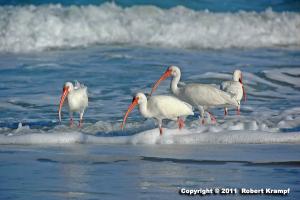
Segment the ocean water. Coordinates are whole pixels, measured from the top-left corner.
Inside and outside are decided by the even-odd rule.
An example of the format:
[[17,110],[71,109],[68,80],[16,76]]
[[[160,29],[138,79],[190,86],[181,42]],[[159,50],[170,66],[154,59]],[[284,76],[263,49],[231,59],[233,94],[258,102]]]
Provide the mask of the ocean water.
[[[19,1],[0,1],[0,62],[0,199],[67,199],[118,199],[122,198],[144,199],[155,198],[159,199],[184,198],[177,193],[183,187],[194,189],[210,187],[292,189],[286,199],[300,199],[299,175],[300,113],[300,6],[298,1],[226,1],[218,4],[214,1],[155,1],[151,4],[144,1]],[[120,129],[123,116],[134,94],[138,92],[150,93],[152,86],[169,65],[178,65],[182,71],[182,80],[186,83],[206,83],[218,85],[223,81],[231,79],[233,70],[238,69],[242,70],[248,100],[242,103],[240,116],[235,115],[235,109],[230,109],[229,116],[224,117],[222,108],[211,109],[217,119],[217,124],[207,123],[203,126],[199,121],[199,113],[186,119],[186,127],[179,131],[175,122],[164,121],[165,133],[160,137],[154,120],[141,117],[136,108],[130,115],[124,131]],[[67,108],[63,108],[63,122],[58,122],[58,106],[63,84],[74,79],[88,86],[89,106],[85,112],[83,128],[70,128]],[[235,199],[270,199],[267,195],[245,196],[237,194],[227,197]],[[170,80],[165,80],[157,90],[157,94],[170,94],[169,88]],[[226,196],[214,195],[206,199],[222,199]],[[281,200],[282,196],[272,196],[272,198]]]

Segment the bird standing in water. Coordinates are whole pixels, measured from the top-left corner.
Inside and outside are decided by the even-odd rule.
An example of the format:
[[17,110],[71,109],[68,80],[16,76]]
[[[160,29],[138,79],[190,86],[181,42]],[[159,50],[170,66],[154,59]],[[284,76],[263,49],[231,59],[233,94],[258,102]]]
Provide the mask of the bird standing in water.
[[[246,101],[246,94],[243,83],[242,72],[239,70],[235,70],[233,74],[233,80],[231,81],[225,81],[221,83],[221,87],[220,88],[224,91],[230,94],[235,98],[238,103],[237,110],[237,115],[240,115],[240,103],[242,98],[244,98],[244,101]],[[228,114],[228,110],[226,106],[224,109],[224,114],[226,115]]]
[[172,76],[172,80],[170,86],[172,93],[181,100],[186,102],[190,104],[200,111],[202,125],[204,122],[204,114],[206,110],[210,115],[211,120],[215,122],[216,120],[214,116],[208,111],[209,108],[219,106],[238,106],[238,102],[227,93],[207,84],[186,84],[181,87],[177,87],[180,80],[181,74],[179,67],[175,66],[170,66],[155,84],[153,87],[150,96],[154,92],[160,83],[160,82],[164,80],[170,76]]
[[125,125],[127,117],[128,117],[129,113],[133,110],[136,105],[139,105],[139,110],[142,116],[146,118],[153,118],[157,120],[159,127],[160,135],[164,134],[163,133],[162,124],[162,120],[165,119],[173,120],[177,120],[179,129],[184,128],[184,122],[181,117],[190,115],[194,115],[192,108],[192,106],[176,98],[177,97],[163,95],[153,96],[148,99],[143,93],[137,93],[134,97],[131,104],[128,109],[124,116],[124,118],[121,127],[123,129]]
[[73,123],[73,112],[75,112],[79,113],[80,117],[78,128],[82,126],[83,117],[86,107],[87,109],[88,104],[88,100],[87,87],[80,83],[76,81],[75,86],[70,82],[66,82],[63,87],[63,90],[62,95],[60,101],[58,115],[59,113],[59,120],[61,123],[61,113],[62,107],[66,98],[67,98],[69,111],[70,117],[70,127],[72,127]]

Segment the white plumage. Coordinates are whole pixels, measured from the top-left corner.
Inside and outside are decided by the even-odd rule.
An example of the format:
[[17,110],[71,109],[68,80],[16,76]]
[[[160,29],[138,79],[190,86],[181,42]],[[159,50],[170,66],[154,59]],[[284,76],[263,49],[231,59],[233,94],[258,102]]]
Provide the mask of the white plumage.
[[76,112],[80,114],[79,128],[82,124],[83,116],[85,110],[88,105],[88,100],[87,87],[77,81],[75,83],[75,88],[71,82],[66,82],[64,85],[59,107],[59,121],[61,121],[61,110],[65,100],[65,98],[67,98],[70,117],[70,126],[74,125],[73,124],[73,112]]
[[124,117],[123,122],[121,126],[124,127],[127,118],[129,114],[134,108],[137,105],[139,105],[139,111],[143,117],[148,118],[155,118],[158,122],[159,126],[160,134],[162,134],[162,120],[166,119],[173,120],[177,120],[180,129],[185,125],[181,117],[190,115],[194,115],[191,105],[180,100],[175,97],[162,95],[150,97],[149,99],[142,93],[137,93],[133,99],[131,104],[128,109]]
[[[234,99],[238,102],[237,111],[238,116],[240,113],[240,104],[241,100],[243,97],[244,95],[244,100],[246,99],[246,95],[242,81],[242,72],[239,70],[235,70],[233,74],[233,80],[231,81],[225,81],[221,83],[221,90],[222,90],[232,95]],[[225,116],[226,115],[228,114],[228,110],[226,106],[224,109]]]
[[[193,106],[199,110],[202,120],[202,124],[204,121],[204,112],[208,110],[210,107],[223,106],[238,106],[238,102],[231,96],[227,93],[216,88],[210,85],[204,84],[185,84],[181,87],[177,87],[181,76],[181,72],[179,68],[175,66],[170,66],[153,87],[151,94],[155,91],[161,81],[166,79],[167,77],[172,76],[172,80],[170,85],[172,93],[181,100],[185,101]],[[212,119],[215,120],[211,113],[209,113]]]

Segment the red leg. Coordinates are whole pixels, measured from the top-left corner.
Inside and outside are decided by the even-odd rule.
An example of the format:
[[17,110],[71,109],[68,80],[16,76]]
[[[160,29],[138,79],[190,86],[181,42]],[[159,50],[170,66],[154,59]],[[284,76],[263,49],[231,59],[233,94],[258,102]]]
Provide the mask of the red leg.
[[81,128],[82,127],[83,117],[83,112],[80,113],[80,118],[78,127]]
[[71,116],[70,121],[70,127],[74,126],[73,125],[73,118]]
[[224,108],[224,115],[227,116],[228,114],[228,109],[226,108]]
[[84,120],[80,119],[78,127],[79,128],[83,127],[82,126],[82,121]]
[[216,119],[214,115],[210,112],[208,112],[210,116],[212,122],[215,123],[216,123]]
[[201,121],[202,125],[206,124],[205,123],[205,120],[203,118]]
[[182,129],[185,125],[184,120],[179,117],[177,121],[179,129]]
[[237,115],[240,115],[240,109],[241,108],[237,107]]
[[159,127],[160,134],[162,137],[163,131],[162,127]]

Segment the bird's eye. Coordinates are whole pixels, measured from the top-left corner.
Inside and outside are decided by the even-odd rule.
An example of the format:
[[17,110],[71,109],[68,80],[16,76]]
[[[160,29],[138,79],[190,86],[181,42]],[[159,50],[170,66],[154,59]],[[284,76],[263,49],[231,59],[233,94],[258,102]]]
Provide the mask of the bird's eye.
[[138,101],[139,99],[139,97],[133,97],[132,102],[133,104],[134,101]]

